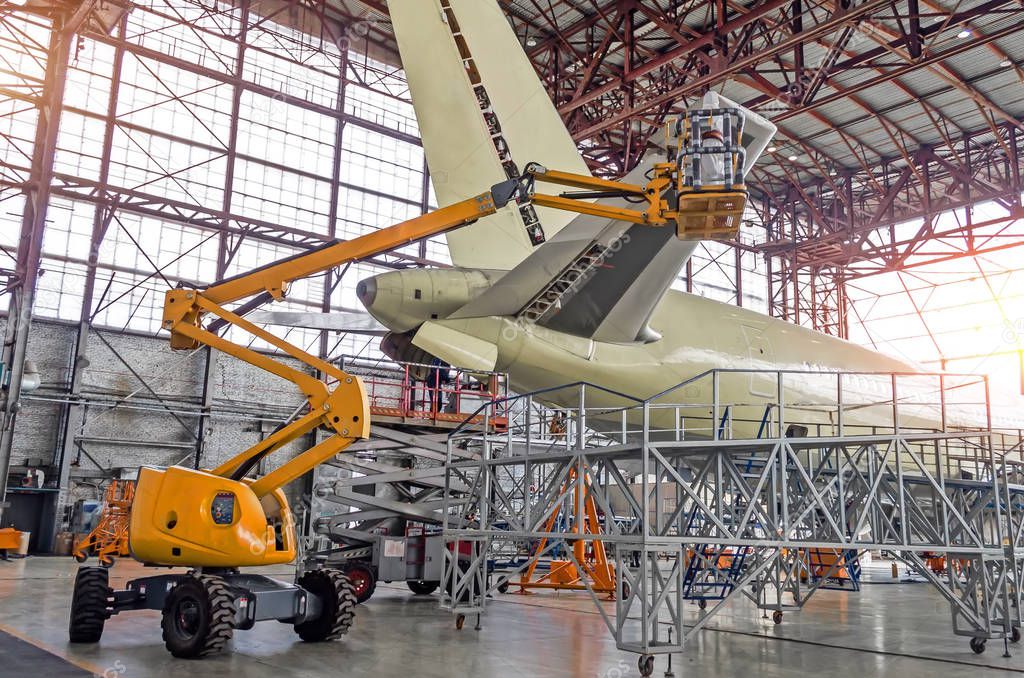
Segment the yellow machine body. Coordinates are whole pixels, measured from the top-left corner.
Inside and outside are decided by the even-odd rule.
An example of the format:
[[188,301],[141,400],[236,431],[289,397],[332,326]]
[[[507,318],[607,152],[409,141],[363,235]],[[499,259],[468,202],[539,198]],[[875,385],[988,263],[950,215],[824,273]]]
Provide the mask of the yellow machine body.
[[209,473],[175,466],[162,470],[144,467],[140,469],[130,524],[130,547],[133,557],[142,562],[155,565],[201,567],[236,567],[282,564],[293,561],[296,554],[295,525],[283,491],[278,488],[259,499],[248,482],[232,480]]

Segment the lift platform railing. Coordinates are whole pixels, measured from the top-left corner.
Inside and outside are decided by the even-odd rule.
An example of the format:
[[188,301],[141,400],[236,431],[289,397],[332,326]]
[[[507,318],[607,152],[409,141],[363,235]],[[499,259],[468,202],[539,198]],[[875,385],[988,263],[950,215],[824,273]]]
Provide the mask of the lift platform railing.
[[346,356],[342,358],[343,368],[360,377],[366,390],[371,412],[376,421],[384,423],[402,423],[452,427],[467,421],[475,426],[483,425],[485,417],[476,411],[482,406],[488,407],[486,421],[493,431],[503,431],[508,423],[507,404],[507,374],[498,372],[472,372],[447,366],[408,362],[393,362]]

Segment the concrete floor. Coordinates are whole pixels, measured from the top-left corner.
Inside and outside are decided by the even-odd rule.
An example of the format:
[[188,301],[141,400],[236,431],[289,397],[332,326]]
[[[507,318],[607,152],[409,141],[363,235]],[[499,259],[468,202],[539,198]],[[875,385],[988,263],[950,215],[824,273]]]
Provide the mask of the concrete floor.
[[[66,629],[75,565],[70,559],[32,558],[0,564],[0,630],[29,642],[103,678],[180,678],[184,676],[243,676],[247,678],[305,678],[335,676],[540,678],[552,675],[609,678],[636,675],[636,656],[617,651],[603,622],[585,594],[503,595],[489,604],[482,631],[456,630],[451,616],[437,609],[437,597],[412,597],[402,585],[380,585],[373,599],[359,608],[354,628],[342,642],[314,645],[300,643],[288,626],[264,622],[251,631],[240,631],[226,653],[200,662],[173,659],[162,647],[158,613],[137,612],[114,617],[107,624],[102,642],[94,646],[69,646]],[[1024,673],[1024,645],[1010,647],[1015,657],[1003,659],[1001,644],[991,640],[985,654],[976,657],[968,648],[966,639],[952,635],[947,606],[928,585],[894,583],[884,569],[869,570],[869,582],[859,594],[821,591],[802,612],[787,614],[785,622],[777,627],[748,605],[739,602],[718,615],[684,654],[673,657],[676,676],[728,676],[859,675],[882,676],[992,676]],[[111,573],[113,586],[143,572],[134,562],[120,562]],[[654,676],[663,676],[667,663],[660,657]]]

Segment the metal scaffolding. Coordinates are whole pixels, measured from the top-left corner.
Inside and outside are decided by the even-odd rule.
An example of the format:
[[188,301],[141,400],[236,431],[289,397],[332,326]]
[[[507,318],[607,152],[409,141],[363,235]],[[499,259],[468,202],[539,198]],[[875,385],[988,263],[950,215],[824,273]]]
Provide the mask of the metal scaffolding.
[[[720,609],[738,599],[746,599],[781,622],[784,611],[797,609],[864,551],[892,552],[933,585],[949,604],[954,633],[970,638],[972,650],[982,652],[988,639],[1019,640],[1024,533],[1023,432],[996,430],[991,420],[987,380],[976,376],[714,370],[649,399],[639,400],[581,383],[521,397],[527,413],[538,402],[564,413],[566,425],[560,432],[529,418],[503,435],[464,431],[451,436],[447,482],[473,488],[470,510],[461,505],[446,513],[446,588],[441,605],[460,615],[483,613],[489,597],[526,565],[491,572],[497,553],[543,539],[583,570],[571,546],[586,535],[562,485],[571,477],[595,499],[600,515],[600,540],[614,551],[617,599],[611,612],[591,585],[586,587],[620,649],[638,653],[642,672],[652,655],[681,651]],[[945,571],[938,575],[926,566],[924,553],[945,555]],[[549,518],[559,513],[567,517],[556,530]],[[479,453],[479,460],[458,459],[466,450]],[[686,601],[703,603],[688,611]]]

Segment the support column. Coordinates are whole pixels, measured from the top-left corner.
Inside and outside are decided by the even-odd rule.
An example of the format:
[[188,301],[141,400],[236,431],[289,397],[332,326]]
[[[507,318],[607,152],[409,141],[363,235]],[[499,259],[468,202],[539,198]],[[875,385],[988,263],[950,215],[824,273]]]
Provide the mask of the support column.
[[[337,238],[337,223],[339,216],[339,210],[341,171],[345,125],[345,102],[347,85],[348,55],[350,40],[347,33],[338,39],[339,54],[335,109],[336,113],[330,199],[328,219],[328,234],[332,240]],[[340,273],[332,269],[325,273],[321,311],[328,315],[332,309],[332,295],[348,268],[347,265]],[[330,330],[321,330],[319,340],[319,357],[326,360],[330,358],[331,348],[329,340]],[[320,378],[325,378],[321,373]]]
[[736,306],[743,308],[743,282],[742,259],[742,254],[739,247],[734,247],[735,277],[736,299]]
[[[248,34],[250,6],[248,0],[242,0],[239,6],[240,16],[240,29],[237,43],[232,98],[232,104],[226,153],[226,162],[224,188],[221,208],[223,223],[225,230],[230,224],[234,180],[237,152],[238,125],[241,107],[242,88],[237,82],[243,78]],[[208,346],[203,349],[204,354],[202,380],[201,407],[196,426],[196,445],[192,465],[196,471],[202,467],[207,445],[207,429],[210,423],[214,398],[212,384],[217,371],[218,353]],[[218,251],[215,278],[220,280],[226,277],[229,258],[227,233],[223,230],[218,237]]]
[[6,489],[12,450],[16,416],[21,406],[20,397],[35,295],[41,261],[42,242],[52,181],[55,153],[71,47],[75,39],[72,23],[66,27],[58,23],[52,32],[48,52],[44,93],[38,104],[39,110],[30,174],[26,187],[26,196],[2,352],[2,362],[9,375],[6,388],[0,394],[0,525],[6,505]]
[[[88,365],[86,357],[94,303],[99,249],[114,217],[117,207],[113,201],[108,204],[98,204],[95,208],[85,282],[77,334],[69,365],[69,403],[62,411],[60,458],[58,459],[60,496],[52,503],[52,511],[44,519],[52,525],[54,533],[58,532],[64,496],[69,483],[72,460],[77,458],[77,438],[85,423],[87,404],[81,400],[83,368]],[[119,45],[115,50],[112,68],[111,81],[100,166],[99,187],[100,194],[106,197],[111,153],[116,116],[116,107],[121,79],[121,73],[125,49]],[[127,19],[123,18],[119,24],[118,36],[123,37]]]

